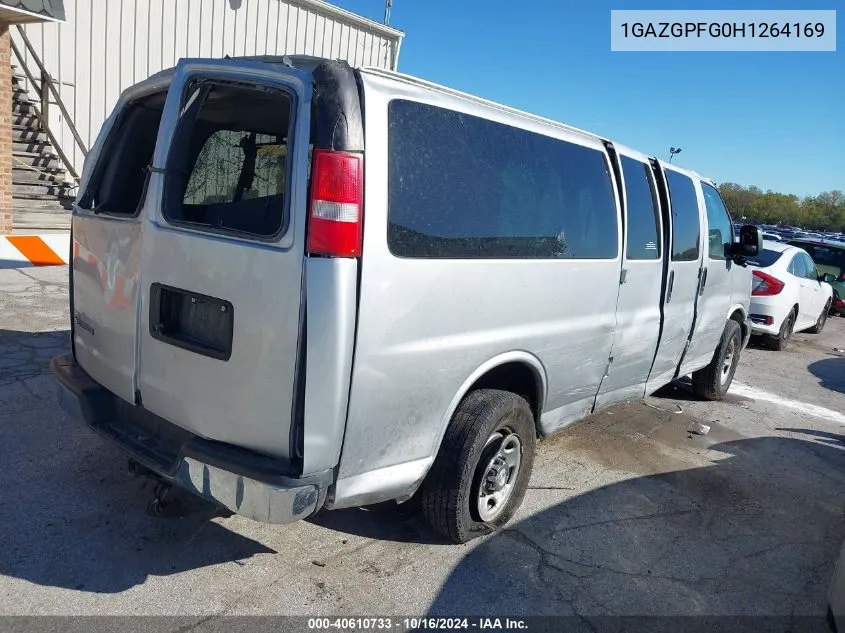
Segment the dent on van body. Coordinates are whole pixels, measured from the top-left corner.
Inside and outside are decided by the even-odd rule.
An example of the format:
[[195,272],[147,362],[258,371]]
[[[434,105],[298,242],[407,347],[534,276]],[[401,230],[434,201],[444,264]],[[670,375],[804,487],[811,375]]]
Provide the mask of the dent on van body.
[[537,357],[549,379],[542,426],[551,430],[589,412],[606,367],[614,331],[620,257],[605,260],[475,259],[416,259],[393,256],[387,246],[387,103],[393,98],[414,99],[484,117],[589,146],[604,154],[602,143],[523,119],[452,96],[365,74],[367,147],[365,205],[366,212],[357,336],[346,431],[333,503],[339,508],[366,493],[369,502],[402,496],[395,485],[379,489],[376,481],[385,481],[382,474],[402,472],[401,481],[413,486],[417,482],[410,472],[429,464],[435,456],[453,404],[460,400],[460,386],[491,359],[516,349]]
[[200,227],[172,224],[162,208],[165,173],[153,173],[148,194],[149,220],[146,224],[142,267],[148,283],[144,283],[142,301],[149,306],[149,284],[154,282],[228,301],[234,306],[234,327],[231,357],[225,362],[167,344],[149,335],[152,322],[148,309],[141,311],[139,326],[139,386],[146,409],[205,438],[229,443],[281,458],[291,458],[290,430],[300,319],[311,87],[305,74],[290,68],[281,73],[267,65],[248,61],[182,60],[178,66],[165,108],[154,164],[166,165],[171,144],[186,141],[177,137],[185,87],[195,77],[226,81],[247,81],[280,89],[291,98],[290,187],[286,201],[288,217],[279,234],[263,240],[212,233]]
[[135,396],[134,382],[136,362],[136,317],[139,270],[141,256],[140,223],[132,219],[98,217],[94,220],[87,214],[75,216],[73,223],[73,240],[74,310],[74,340],[77,360],[86,371],[102,385],[125,400],[133,403]]
[[85,161],[72,219],[73,257],[71,264],[73,272],[73,302],[75,314],[72,315],[75,354],[78,362],[99,383],[128,402],[134,402],[136,387],[138,294],[142,245],[142,213],[137,218],[132,214],[117,216],[105,214],[95,215],[92,211],[78,206],[89,187],[109,134],[123,109],[134,100],[168,89],[173,73],[159,74],[125,90],[100,131]]
[[352,259],[334,258],[307,258],[305,266],[306,298],[305,394],[304,411],[303,472],[307,474],[334,467],[337,463],[340,453],[347,410],[355,330],[358,262]]

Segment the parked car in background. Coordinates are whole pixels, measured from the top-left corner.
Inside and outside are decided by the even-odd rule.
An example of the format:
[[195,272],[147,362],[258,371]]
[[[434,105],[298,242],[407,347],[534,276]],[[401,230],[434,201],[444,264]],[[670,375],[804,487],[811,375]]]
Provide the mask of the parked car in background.
[[835,277],[831,284],[841,297],[845,297],[845,243],[833,240],[818,240],[792,239],[787,242],[794,246],[801,248],[807,252],[813,260],[821,273],[829,273]]
[[764,240],[763,248],[757,256],[748,259],[748,264],[753,267],[752,294],[750,312],[753,334],[765,336],[772,348],[782,350],[787,347],[793,333],[808,330],[812,333],[822,332],[832,303],[832,289],[828,282],[834,278],[829,273],[823,276],[819,274],[814,263],[808,254],[800,248],[786,244]]
[[779,242],[783,239],[780,235],[770,232],[764,230],[762,233],[763,240],[775,241]]
[[837,288],[833,288],[833,296],[831,308],[829,314],[831,316],[845,316],[845,301],[836,289]]

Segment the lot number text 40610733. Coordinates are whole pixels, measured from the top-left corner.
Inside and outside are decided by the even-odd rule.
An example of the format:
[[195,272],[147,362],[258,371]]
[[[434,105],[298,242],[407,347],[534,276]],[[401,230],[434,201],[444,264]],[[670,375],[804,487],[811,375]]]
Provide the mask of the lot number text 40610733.
[[308,630],[390,630],[394,628],[405,630],[522,630],[528,629],[527,623],[523,619],[487,617],[467,618],[407,617],[396,618],[384,617],[332,617],[320,618],[308,618]]

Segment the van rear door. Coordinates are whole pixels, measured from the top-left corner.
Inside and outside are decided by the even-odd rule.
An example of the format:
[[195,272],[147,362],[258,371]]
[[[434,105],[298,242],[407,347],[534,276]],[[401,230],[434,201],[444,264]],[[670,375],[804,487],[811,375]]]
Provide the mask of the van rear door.
[[141,257],[142,298],[138,331],[139,349],[138,386],[142,405],[154,413],[205,438],[230,443],[279,457],[294,458],[296,452],[291,433],[301,318],[311,91],[310,74],[292,67],[245,60],[182,60],[177,67],[164,110],[163,137],[155,153],[149,208]]
[[73,350],[78,363],[99,383],[128,402],[135,402],[137,383],[136,342],[141,255],[143,240],[143,212],[146,167],[151,163],[168,88],[173,73],[164,72],[124,91],[87,157],[80,185],[80,194],[74,206],[72,222],[73,257],[71,267],[71,292]]

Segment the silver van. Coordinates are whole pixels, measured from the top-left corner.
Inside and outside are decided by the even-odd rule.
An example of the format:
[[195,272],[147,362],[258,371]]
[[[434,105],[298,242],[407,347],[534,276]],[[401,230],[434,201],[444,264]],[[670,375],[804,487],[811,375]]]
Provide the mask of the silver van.
[[438,533],[460,543],[497,529],[513,515],[524,497],[537,440],[603,407],[640,398],[689,373],[697,394],[715,400],[725,395],[750,332],[748,317],[751,276],[742,259],[758,252],[758,229],[746,226],[734,242],[731,219],[712,182],[592,134],[400,74],[307,57],[187,60],[124,91],[89,155],[72,217],[71,354],[52,359],[63,406],[126,451],[137,468],[259,521],[285,524],[321,510],[416,498]]

